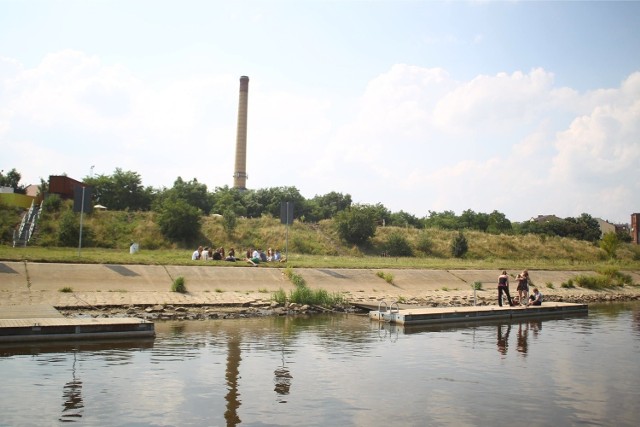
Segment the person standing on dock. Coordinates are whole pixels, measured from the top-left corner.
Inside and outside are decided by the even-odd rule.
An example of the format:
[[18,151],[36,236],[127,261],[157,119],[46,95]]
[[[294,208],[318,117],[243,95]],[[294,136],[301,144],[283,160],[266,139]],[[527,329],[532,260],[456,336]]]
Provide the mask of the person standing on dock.
[[502,307],[502,297],[503,293],[506,294],[507,299],[510,306],[514,306],[510,296],[509,289],[509,277],[506,270],[503,270],[501,274],[498,279],[498,302],[500,307]]
[[523,272],[518,275],[516,279],[518,282],[517,290],[518,292],[518,300],[521,305],[526,305],[528,297],[529,291],[529,277],[528,270],[525,269]]

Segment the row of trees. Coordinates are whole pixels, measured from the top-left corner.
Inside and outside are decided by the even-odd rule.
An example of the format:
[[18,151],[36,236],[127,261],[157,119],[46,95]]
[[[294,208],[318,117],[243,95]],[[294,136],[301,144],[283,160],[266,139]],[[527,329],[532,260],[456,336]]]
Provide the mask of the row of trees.
[[[294,217],[302,221],[317,222],[326,219],[334,219],[340,236],[349,243],[362,244],[375,234],[376,226],[385,225],[418,228],[430,228],[434,227],[451,230],[476,230],[490,233],[525,234],[530,233],[568,237],[594,242],[599,241],[601,232],[597,221],[586,213],[577,218],[566,218],[541,223],[533,221],[513,223],[501,212],[481,213],[466,209],[460,216],[451,211],[437,212],[431,211],[422,219],[403,211],[391,212],[381,204],[353,204],[350,194],[332,192],[306,200],[295,187],[277,187],[242,191],[226,186],[218,187],[212,192],[195,178],[188,182],[178,177],[171,188],[144,187],[138,173],[117,168],[112,175],[101,175],[84,178],[83,182],[93,187],[93,202],[117,211],[154,211],[158,213],[158,223],[165,236],[178,241],[188,241],[196,237],[200,231],[200,219],[201,215],[218,214],[224,216],[224,225],[228,232],[232,232],[237,217],[260,217],[264,215],[279,217],[281,202],[287,201],[294,203]],[[14,169],[5,175],[0,172],[0,183],[20,190],[20,174]],[[46,192],[47,182],[41,181],[41,191]]]

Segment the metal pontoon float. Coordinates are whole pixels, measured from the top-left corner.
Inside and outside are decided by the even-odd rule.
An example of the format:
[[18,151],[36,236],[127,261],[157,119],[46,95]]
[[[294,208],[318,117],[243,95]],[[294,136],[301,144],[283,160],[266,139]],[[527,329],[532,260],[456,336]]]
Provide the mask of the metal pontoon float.
[[505,320],[525,318],[533,318],[549,316],[557,316],[588,313],[588,305],[582,304],[555,302],[546,302],[539,306],[515,306],[511,307],[489,306],[432,307],[421,307],[401,308],[397,302],[388,305],[385,301],[380,301],[378,309],[369,311],[369,319],[379,321],[402,325],[421,325],[464,322],[480,322],[486,320]]

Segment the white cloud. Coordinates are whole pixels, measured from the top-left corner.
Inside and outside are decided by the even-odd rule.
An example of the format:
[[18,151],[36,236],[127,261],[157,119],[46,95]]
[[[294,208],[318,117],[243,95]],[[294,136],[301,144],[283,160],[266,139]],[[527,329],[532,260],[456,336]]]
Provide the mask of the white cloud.
[[[583,93],[567,87],[555,87],[553,74],[542,69],[476,76],[468,81],[455,81],[445,69],[398,64],[371,80],[357,100],[324,89],[311,93],[275,87],[258,76],[250,81],[247,172],[249,188],[294,185],[307,197],[332,191],[348,193],[358,202],[382,203],[394,212],[401,209],[422,217],[430,210],[501,211],[514,221],[545,213],[575,217],[584,211],[610,220],[627,221],[630,213],[637,210],[637,174],[640,158],[640,73],[631,74],[618,88],[605,88]],[[105,64],[99,57],[68,50],[47,55],[36,67],[26,68],[11,58],[0,58],[0,142],[3,153],[2,168],[16,167],[28,183],[39,182],[36,177],[65,172],[79,180],[88,174],[90,165],[96,165],[96,173],[111,174],[116,167],[140,173],[146,186],[171,186],[176,177],[202,181],[211,188],[232,184],[235,145],[239,76],[193,74],[165,83],[139,76],[120,64]]]

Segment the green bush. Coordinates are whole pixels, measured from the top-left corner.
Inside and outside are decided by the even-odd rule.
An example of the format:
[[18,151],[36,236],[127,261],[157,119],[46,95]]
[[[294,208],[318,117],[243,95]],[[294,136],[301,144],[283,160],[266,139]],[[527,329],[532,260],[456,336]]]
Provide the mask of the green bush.
[[389,236],[384,246],[385,251],[387,252],[389,256],[402,257],[406,256],[407,257],[413,256],[413,252],[411,247],[407,239],[399,232],[392,232]]
[[[344,298],[341,294],[337,293],[330,294],[324,289],[313,290],[307,287],[304,278],[294,272],[291,267],[286,267],[284,274],[294,284],[295,289],[289,293],[289,302],[305,305],[313,305],[325,307],[330,307],[344,303]],[[284,291],[280,290],[273,294],[272,298],[279,304],[285,304],[286,302]]]
[[157,220],[159,226],[164,236],[174,241],[191,242],[198,236],[201,230],[201,211],[197,208],[178,198],[169,198],[165,200],[160,208]]
[[64,287],[59,290],[59,292],[66,293],[72,293],[73,291],[73,289],[72,288],[67,286],[68,287]]
[[185,280],[184,277],[180,276],[173,281],[172,288],[171,287],[172,292],[185,293],[187,292],[185,284]]
[[[79,241],[79,222],[77,219],[75,214],[70,210],[66,210],[60,217],[57,240],[58,246],[69,247],[73,247],[78,245]],[[84,233],[84,227],[83,229],[83,235]]]
[[386,273],[382,271],[378,271],[376,274],[376,276],[381,278],[390,284],[393,284],[393,280],[394,278],[392,274],[390,273]]
[[425,233],[420,233],[420,234],[417,240],[416,246],[417,250],[427,255],[433,254],[432,253],[434,245],[434,244],[431,238]]
[[451,253],[454,257],[458,258],[462,258],[467,253],[468,249],[468,243],[466,238],[462,232],[459,232],[457,236],[453,240],[451,244]]
[[568,281],[561,284],[561,287],[567,289],[575,288],[575,286],[572,279],[569,279]]
[[272,295],[271,299],[280,305],[284,305],[287,301],[287,296],[285,291],[281,288],[277,291],[272,293]]
[[334,218],[336,228],[340,237],[348,243],[358,245],[367,242],[370,238],[374,236],[377,228],[376,219],[376,212],[372,207],[364,205],[355,205],[348,209],[339,212]]
[[481,290],[483,289],[483,285],[482,282],[478,281],[476,281],[471,285],[473,290]]

